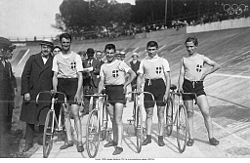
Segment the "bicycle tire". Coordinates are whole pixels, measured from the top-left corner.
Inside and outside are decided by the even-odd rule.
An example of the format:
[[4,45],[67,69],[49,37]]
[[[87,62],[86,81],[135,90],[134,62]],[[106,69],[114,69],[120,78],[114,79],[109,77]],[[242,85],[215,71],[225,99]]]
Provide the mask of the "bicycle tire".
[[94,109],[90,112],[87,123],[86,146],[87,151],[88,155],[90,158],[94,158],[97,154],[99,149],[100,141],[100,131],[99,133],[100,128],[100,124],[98,114],[98,110],[96,109]]
[[188,137],[188,126],[187,113],[184,105],[180,105],[179,108],[179,110],[177,120],[177,137],[178,149],[180,153],[183,153],[185,151],[187,139]]
[[140,153],[142,148],[143,134],[142,120],[143,120],[141,107],[137,106],[136,113],[136,118],[135,122],[136,126],[135,125],[136,132],[137,148],[137,152]]
[[53,146],[54,127],[54,119],[53,114],[55,113],[51,110],[49,110],[46,117],[44,129],[43,138],[43,157],[46,158],[48,157],[50,153]]
[[165,126],[166,130],[166,134],[168,137],[172,134],[174,121],[173,116],[174,116],[173,113],[173,108],[174,110],[173,106],[174,107],[173,103],[173,99],[174,98],[170,97],[167,102],[165,106],[166,113],[164,114],[166,114],[165,119],[166,117],[166,128]]

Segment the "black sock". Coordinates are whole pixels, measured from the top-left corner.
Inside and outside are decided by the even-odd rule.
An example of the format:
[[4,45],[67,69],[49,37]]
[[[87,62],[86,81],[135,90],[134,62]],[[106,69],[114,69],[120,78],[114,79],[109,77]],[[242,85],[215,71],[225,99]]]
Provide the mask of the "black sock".
[[147,135],[146,138],[150,140],[151,140],[151,135]]
[[163,136],[158,136],[158,140],[163,140]]

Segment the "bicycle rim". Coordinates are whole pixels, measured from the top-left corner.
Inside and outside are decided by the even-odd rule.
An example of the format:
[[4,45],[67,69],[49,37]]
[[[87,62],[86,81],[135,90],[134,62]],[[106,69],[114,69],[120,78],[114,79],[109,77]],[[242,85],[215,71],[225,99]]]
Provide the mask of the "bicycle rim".
[[46,117],[44,129],[43,138],[43,157],[46,158],[48,157],[51,151],[53,144],[53,139],[54,129],[53,112],[52,110],[49,110]]
[[166,117],[165,115],[166,121],[166,135],[169,136],[172,134],[173,126],[173,106],[174,108],[173,103],[173,99],[171,98],[170,97],[165,107],[166,113]]
[[184,152],[184,151],[186,147],[187,138],[188,134],[188,123],[186,110],[182,104],[179,109],[178,117],[177,122],[177,136],[178,148],[180,153]]
[[137,108],[136,117],[136,127],[135,125],[136,129],[136,133],[137,145],[137,152],[140,153],[142,148],[143,135],[142,120],[143,119],[142,116],[142,112],[140,107]]
[[86,147],[88,155],[90,158],[94,158],[97,154],[99,148],[100,142],[99,124],[98,113],[98,111],[94,109],[95,110],[92,110],[88,118],[87,124]]

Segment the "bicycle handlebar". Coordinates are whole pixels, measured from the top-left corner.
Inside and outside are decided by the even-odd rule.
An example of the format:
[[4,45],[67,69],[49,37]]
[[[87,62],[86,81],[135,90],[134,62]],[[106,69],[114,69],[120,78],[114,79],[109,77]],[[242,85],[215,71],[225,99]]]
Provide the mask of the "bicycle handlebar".
[[154,101],[155,101],[154,96],[152,93],[148,92],[143,92],[145,91],[141,92],[137,91],[131,91],[133,92],[128,92],[128,94],[138,94],[138,95],[142,94],[146,94],[151,95],[151,96],[153,100]]
[[107,97],[107,95],[105,94],[95,94],[91,95],[82,95],[85,97]]
[[64,96],[64,103],[67,103],[67,97],[65,93],[61,92],[54,91],[50,90],[52,91],[47,91],[39,92],[37,96],[36,97],[36,103],[38,103],[38,100],[40,96],[40,94],[49,94],[53,97],[51,98],[55,98],[55,95],[59,94]]

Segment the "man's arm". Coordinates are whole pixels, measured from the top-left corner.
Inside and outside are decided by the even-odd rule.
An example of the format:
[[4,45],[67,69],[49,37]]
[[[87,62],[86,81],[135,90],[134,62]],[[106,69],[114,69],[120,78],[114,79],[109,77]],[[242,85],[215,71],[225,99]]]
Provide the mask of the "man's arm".
[[142,87],[143,79],[143,74],[139,73],[137,77],[137,90],[139,91],[143,91],[142,89],[143,85]]
[[171,83],[170,76],[170,72],[168,71],[164,71],[164,73],[166,84],[166,89],[164,97],[165,102],[166,101],[169,95],[170,87],[170,81]]
[[136,76],[135,72],[131,69],[129,69],[127,73],[129,74],[129,75],[126,81],[125,82],[124,87],[127,87],[133,80]]
[[53,90],[56,91],[57,91],[58,81],[58,77],[57,79],[58,72],[56,72],[54,71],[52,82],[53,86]]
[[33,56],[31,56],[27,61],[24,68],[21,78],[21,95],[24,95],[24,99],[25,101],[29,101],[31,100],[30,89],[31,85],[30,87],[30,80],[32,69],[32,60]]
[[82,102],[81,101],[81,92],[82,88],[81,90],[83,81],[82,72],[80,71],[77,72],[78,76],[78,84],[77,89],[74,100],[78,103]]
[[102,75],[98,86],[98,94],[101,94],[103,89],[104,89],[104,77]]
[[184,63],[182,58],[180,66],[180,72],[178,82],[178,88],[181,92],[183,90],[182,86],[184,81],[184,64],[183,66]]
[[216,71],[220,68],[220,65],[214,61],[206,57],[204,57],[204,62],[210,66],[213,67],[207,70],[207,71],[202,74],[201,80],[204,80],[207,75],[212,73]]

